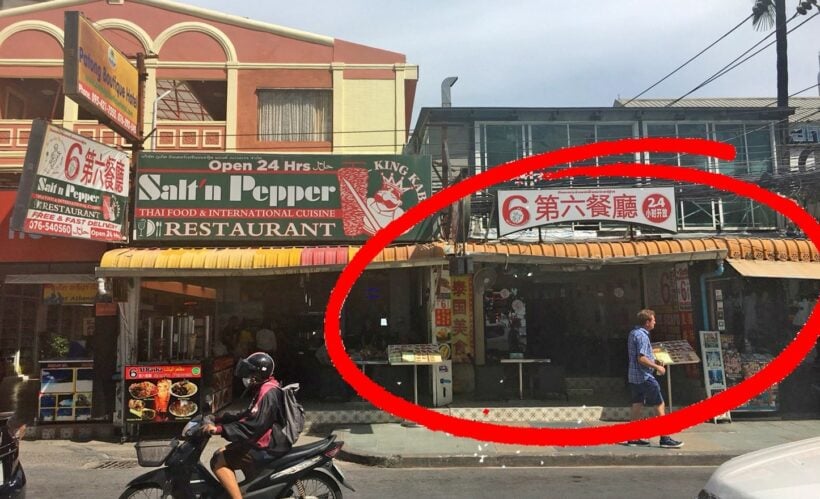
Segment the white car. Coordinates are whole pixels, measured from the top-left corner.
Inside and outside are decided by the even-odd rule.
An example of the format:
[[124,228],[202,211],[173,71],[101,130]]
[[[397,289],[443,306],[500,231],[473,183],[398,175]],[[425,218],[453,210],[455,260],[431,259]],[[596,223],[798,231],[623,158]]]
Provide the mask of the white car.
[[785,444],[779,445],[748,453],[734,458],[721,465],[713,474],[698,495],[698,499],[773,499],[820,498],[820,436]]

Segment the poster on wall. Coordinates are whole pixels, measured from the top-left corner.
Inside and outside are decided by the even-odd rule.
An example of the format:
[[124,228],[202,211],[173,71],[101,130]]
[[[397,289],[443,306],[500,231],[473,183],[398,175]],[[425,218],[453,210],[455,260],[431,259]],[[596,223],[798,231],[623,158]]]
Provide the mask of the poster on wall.
[[444,360],[450,360],[452,352],[452,328],[453,322],[451,302],[452,294],[452,285],[449,269],[435,266],[432,270],[433,289],[435,290],[435,296],[433,312],[434,343],[439,344],[440,352]]
[[129,190],[129,176],[130,162],[126,153],[49,124],[43,120],[38,119],[33,122],[17,197],[10,225],[11,229],[25,233],[108,242],[124,242]]
[[91,416],[93,381],[93,360],[55,360],[55,361],[40,361],[40,390],[38,402],[38,414],[39,422],[68,422],[89,420]]
[[200,365],[133,365],[124,367],[125,421],[135,423],[154,423],[177,422],[189,420],[200,412],[200,395],[201,369]]
[[[232,241],[364,241],[431,195],[431,161],[429,156],[401,155],[305,155],[140,153],[136,176],[134,240],[141,241],[213,240]],[[432,222],[423,221],[398,237],[399,241],[429,240],[432,233]]]

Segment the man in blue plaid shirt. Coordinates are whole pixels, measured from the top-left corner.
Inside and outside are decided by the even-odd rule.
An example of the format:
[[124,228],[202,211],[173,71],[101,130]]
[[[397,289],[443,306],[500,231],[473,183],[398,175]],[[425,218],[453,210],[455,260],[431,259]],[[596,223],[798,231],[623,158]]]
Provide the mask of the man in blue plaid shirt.
[[[628,335],[628,379],[631,395],[631,417],[633,421],[640,419],[644,406],[654,407],[657,415],[661,416],[665,415],[665,406],[659,384],[653,374],[665,375],[665,367],[655,359],[650,342],[649,335],[656,323],[655,312],[649,309],[643,309],[637,313],[638,325]],[[660,437],[660,446],[664,448],[680,448],[684,443],[665,435]],[[631,446],[650,446],[650,441],[641,439],[625,442]]]

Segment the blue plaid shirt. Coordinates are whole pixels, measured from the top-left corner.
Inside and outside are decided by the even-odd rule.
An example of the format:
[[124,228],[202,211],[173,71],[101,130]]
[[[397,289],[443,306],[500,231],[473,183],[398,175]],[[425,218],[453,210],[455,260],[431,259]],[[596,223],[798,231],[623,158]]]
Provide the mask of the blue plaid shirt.
[[628,340],[628,382],[640,384],[649,379],[653,376],[654,369],[648,367],[638,362],[640,355],[644,355],[654,362],[655,359],[652,350],[649,338],[649,332],[643,327],[637,326],[629,333]]

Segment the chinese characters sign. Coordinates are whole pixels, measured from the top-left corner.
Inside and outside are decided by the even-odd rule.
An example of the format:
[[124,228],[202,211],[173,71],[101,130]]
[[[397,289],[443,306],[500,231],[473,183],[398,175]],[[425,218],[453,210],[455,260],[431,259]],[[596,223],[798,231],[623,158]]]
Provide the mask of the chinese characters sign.
[[64,69],[65,93],[85,109],[106,121],[110,120],[109,126],[132,142],[139,141],[138,122],[138,71],[125,56],[113,47],[78,11],[66,11],[65,16],[65,34]]
[[29,233],[112,242],[124,242],[124,226],[126,218],[129,186],[129,159],[125,153],[51,125],[41,119],[33,122],[17,199],[10,226],[14,230]]
[[675,207],[674,188],[623,188],[565,189],[498,191],[499,216],[499,235],[503,236],[514,232],[547,224],[578,222],[610,221],[654,226],[671,231],[677,231],[677,220]]
[[[424,156],[368,155],[347,156],[329,155],[189,154],[142,153],[136,176],[135,240],[224,240],[277,241],[281,240],[322,241],[361,241],[371,236],[430,195],[431,158]],[[417,240],[430,238],[431,224],[423,222],[402,235],[398,240]]]
[[455,363],[470,362],[474,352],[473,325],[473,290],[472,283],[473,275],[452,276],[452,325],[451,330],[452,358]]

